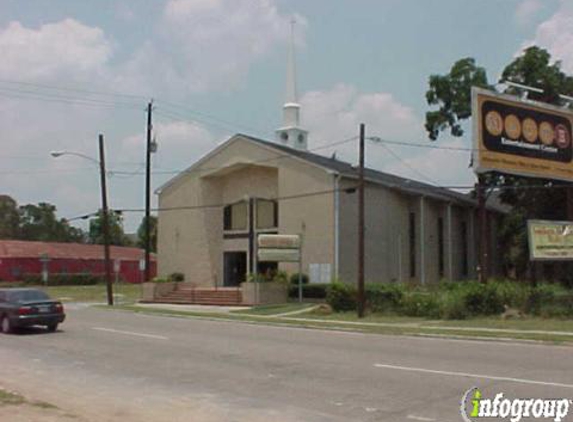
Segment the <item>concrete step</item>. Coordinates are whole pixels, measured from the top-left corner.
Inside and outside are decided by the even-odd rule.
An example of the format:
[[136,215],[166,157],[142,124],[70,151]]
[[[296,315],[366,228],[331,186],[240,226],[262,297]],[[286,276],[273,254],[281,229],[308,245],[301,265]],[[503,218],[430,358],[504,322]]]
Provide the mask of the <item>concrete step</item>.
[[229,289],[188,289],[181,288],[175,291],[170,292],[154,300],[155,303],[195,304],[214,305],[242,305],[242,291],[233,288]]

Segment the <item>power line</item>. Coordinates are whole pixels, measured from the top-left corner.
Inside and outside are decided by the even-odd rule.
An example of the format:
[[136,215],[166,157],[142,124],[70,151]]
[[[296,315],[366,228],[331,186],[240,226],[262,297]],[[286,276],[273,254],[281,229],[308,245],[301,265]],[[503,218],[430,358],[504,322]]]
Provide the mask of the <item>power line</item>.
[[[346,188],[344,189],[331,189],[319,191],[303,193],[279,197],[275,197],[265,198],[267,200],[284,201],[309,197],[324,195],[333,193],[337,191],[342,191],[349,190]],[[152,208],[152,210],[156,212],[161,211],[192,210],[216,208],[221,208],[230,204],[226,203],[218,203],[216,204],[212,204],[189,206],[185,206]],[[142,212],[146,210],[140,208],[126,208],[124,209],[116,209],[115,212]]]
[[[280,197],[264,198],[268,200],[283,201],[308,197],[323,195],[333,193],[337,191],[347,191],[351,189],[346,188],[344,189],[331,189],[313,192],[309,192],[301,194],[297,194]],[[218,203],[216,204],[211,204],[188,206],[169,207],[157,208],[151,208],[151,211],[157,212],[162,211],[191,210],[196,210],[217,208],[221,208],[230,204],[226,203]],[[128,213],[145,212],[145,208],[117,208],[113,210],[116,213]],[[88,218],[91,216],[98,215],[96,211],[91,213],[87,213],[64,220],[69,221]]]
[[[181,105],[176,106],[175,103],[168,102],[158,99],[157,102],[161,105],[167,105],[167,109],[158,108],[156,114],[165,117],[174,121],[192,122],[193,123],[198,121],[208,125],[214,127],[227,131],[229,130],[234,131],[238,128],[260,135],[268,135],[272,133],[270,132],[234,122],[229,122],[209,114],[197,111],[185,106]],[[174,108],[184,110],[193,115],[200,116],[195,118],[195,120],[188,119],[180,110],[174,110]]]
[[[139,101],[148,98],[147,96],[117,92],[105,92],[87,89],[66,87],[4,79],[0,79],[0,95],[13,98],[57,102],[104,107],[108,106],[112,108],[119,106],[136,109],[140,108]],[[166,107],[165,112],[161,111],[157,113],[176,121],[189,121],[186,117],[182,117],[180,109],[196,116],[201,116],[197,120],[214,127],[222,128],[228,131],[230,127],[234,132],[238,128],[260,134],[268,134],[268,132],[235,122],[230,122],[210,114],[192,109],[188,106],[158,98],[156,102]],[[117,97],[132,100],[128,102],[106,99],[74,96],[67,94],[61,94],[61,92],[89,94],[89,96],[104,97]],[[15,87],[9,85],[17,85]]]
[[59,93],[43,92],[40,90],[34,90],[23,88],[7,87],[0,85],[0,90],[8,92],[7,96],[11,93],[25,96],[38,97],[38,99],[60,100],[65,101],[74,101],[107,105],[114,106],[118,105],[139,107],[139,102],[131,101],[121,101],[110,99],[103,99]]
[[375,136],[373,136],[368,138],[384,144],[388,144],[409,147],[424,148],[428,149],[447,150],[465,152],[480,151],[480,149],[473,148],[467,147],[456,147],[440,146],[431,144],[427,144],[408,142],[390,140]]
[[12,84],[24,86],[34,87],[43,89],[63,91],[72,92],[78,92],[101,96],[115,96],[138,99],[147,99],[148,97],[142,95],[136,94],[131,94],[123,93],[112,91],[106,91],[108,92],[91,90],[80,88],[75,88],[60,86],[35,83],[5,79],[0,79],[0,83]]
[[404,160],[390,148],[386,145],[382,145],[391,155],[406,167],[410,169],[413,172],[422,178],[422,179],[430,181],[433,185],[439,186],[439,183],[427,176],[411,165]]
[[[329,194],[336,192],[343,192],[351,194],[355,192],[356,187],[349,187],[342,189],[331,189],[279,197],[264,198],[268,200],[284,201]],[[524,185],[520,186],[496,186],[492,189],[496,191],[513,190],[539,190],[568,189],[569,185],[553,185],[549,186]],[[217,208],[221,208],[231,204],[228,203],[219,203],[215,204],[195,205],[186,206],[152,208],[151,210],[155,212],[164,211],[191,210],[197,210]],[[431,186],[416,186],[416,189],[421,191],[425,190],[430,192],[432,191],[455,190],[468,190],[475,189],[475,185],[461,185]],[[111,211],[118,213],[136,213],[146,211],[142,208],[118,208]],[[65,218],[66,221],[72,221],[82,219],[86,219],[92,216],[96,216],[99,212],[92,212],[69,218]],[[467,197],[470,200],[474,198]]]
[[[215,171],[227,168],[227,166],[219,166],[215,167],[205,167],[198,169],[194,169],[155,171],[152,173],[157,174],[180,174],[185,173],[189,174],[193,172]],[[286,153],[284,154],[280,154],[276,156],[258,160],[252,160],[244,163],[247,164],[257,164],[270,162],[286,158],[297,157],[291,153]],[[307,150],[308,151],[312,152],[330,148],[336,146],[355,140],[357,136],[355,136],[335,142],[321,145],[317,147]],[[131,175],[138,174],[143,174],[140,172],[114,172],[117,174],[127,174]]]
[[[38,174],[61,173],[70,173],[80,171],[91,171],[91,168],[76,168],[72,169],[34,169],[0,170],[0,174]],[[155,170],[151,174],[158,175],[171,175],[185,173],[189,174],[193,172],[215,171],[226,168],[226,166],[218,166],[216,167],[206,167],[198,169]],[[127,179],[135,176],[145,174],[141,167],[144,164],[138,163],[133,163],[139,166],[139,169],[133,171],[109,169],[105,172],[109,175],[120,178]],[[254,164],[265,163],[279,160],[294,156],[290,153],[285,153],[276,156],[258,160],[247,161],[246,164]],[[307,151],[317,151],[330,148],[336,146],[349,142],[357,138],[354,136],[343,140],[318,146]]]

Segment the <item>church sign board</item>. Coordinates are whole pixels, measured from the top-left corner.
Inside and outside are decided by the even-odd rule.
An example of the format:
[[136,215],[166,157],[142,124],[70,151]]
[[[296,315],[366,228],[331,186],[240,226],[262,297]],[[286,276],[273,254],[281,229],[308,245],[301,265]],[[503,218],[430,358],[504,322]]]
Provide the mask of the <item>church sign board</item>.
[[300,236],[296,235],[268,235],[262,234],[258,236],[257,251],[257,258],[259,262],[299,262],[300,258],[300,249],[301,245]]
[[519,100],[512,96],[504,95],[473,87],[472,92],[472,106],[474,150],[474,168],[477,173],[493,171],[529,177],[573,181],[573,149],[572,145],[573,123],[573,113],[557,107],[536,102]]
[[530,254],[531,260],[573,260],[573,222],[548,221],[538,220],[528,220],[528,234]]

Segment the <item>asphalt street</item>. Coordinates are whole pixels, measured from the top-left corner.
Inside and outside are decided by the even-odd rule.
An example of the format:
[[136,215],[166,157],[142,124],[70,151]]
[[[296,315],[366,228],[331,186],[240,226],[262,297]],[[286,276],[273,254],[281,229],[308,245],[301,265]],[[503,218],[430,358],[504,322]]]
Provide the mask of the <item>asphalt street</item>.
[[[98,421],[288,421],[425,421],[454,422],[460,420],[460,401],[467,390],[477,385],[486,397],[502,392],[508,397],[531,398],[573,398],[573,348],[566,346],[390,336],[257,325],[243,323],[144,315],[86,307],[70,306],[67,320],[56,334],[47,334],[40,330],[0,336],[0,384],[34,396]],[[573,410],[567,420],[573,420]]]

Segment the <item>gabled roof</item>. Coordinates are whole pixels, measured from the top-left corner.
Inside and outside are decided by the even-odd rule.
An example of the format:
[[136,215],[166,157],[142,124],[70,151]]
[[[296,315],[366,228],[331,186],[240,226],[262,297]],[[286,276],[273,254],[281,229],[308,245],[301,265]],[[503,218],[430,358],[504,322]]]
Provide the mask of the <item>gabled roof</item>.
[[[383,172],[373,169],[365,168],[364,176],[367,181],[379,184],[392,189],[396,189],[417,196],[422,196],[448,202],[452,202],[469,206],[477,206],[477,201],[469,195],[453,191],[449,189],[424,183]],[[308,151],[295,149],[275,143],[252,137],[248,135],[239,135],[254,142],[268,146],[332,171],[345,177],[358,179],[358,171],[356,167],[347,162],[317,154]],[[506,213],[508,209],[500,204],[488,202],[488,209],[499,212]]]
[[[12,240],[0,240],[0,259],[17,258],[38,258],[45,254],[52,259],[98,260],[104,260],[103,245],[68,243]],[[130,261],[137,261],[143,258],[144,252],[141,248],[110,246],[110,254],[112,259],[116,259]],[[155,257],[152,253],[152,258],[154,261]]]
[[[306,162],[341,176],[353,179],[358,179],[358,171],[356,167],[347,162],[317,154],[309,151],[296,149],[248,135],[242,134],[237,134],[219,146],[188,168],[167,182],[156,191],[159,192],[174,183],[201,163],[225,147],[231,142],[240,138],[277,151],[283,154]],[[477,201],[469,195],[453,191],[449,189],[432,185],[383,172],[374,169],[366,168],[364,175],[368,182],[379,184],[388,188],[399,190],[413,196],[420,196],[467,206],[477,206]],[[508,209],[492,204],[488,204],[488,209],[499,212],[505,213]]]

